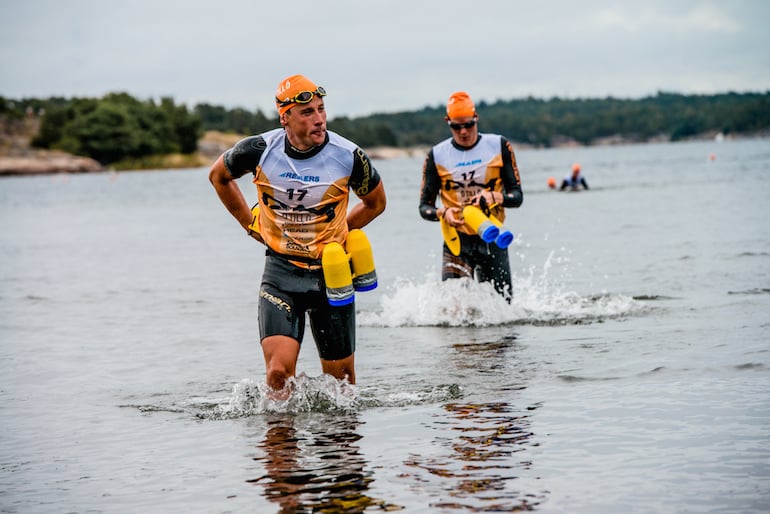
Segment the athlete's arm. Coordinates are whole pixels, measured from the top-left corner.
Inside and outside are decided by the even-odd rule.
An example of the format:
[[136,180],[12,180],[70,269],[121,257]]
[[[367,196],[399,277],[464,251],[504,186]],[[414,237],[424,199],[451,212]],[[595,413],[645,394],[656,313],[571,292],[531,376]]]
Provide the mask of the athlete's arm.
[[423,165],[423,175],[420,193],[420,199],[419,212],[422,218],[429,221],[438,221],[439,217],[437,211],[436,200],[440,190],[440,180],[436,166],[432,149],[428,154]]
[[265,147],[265,140],[260,136],[254,136],[243,139],[220,156],[210,169],[209,179],[222,203],[248,233],[252,233],[248,226],[254,221],[254,216],[244,197],[242,191],[235,180],[250,172],[254,172]]
[[503,163],[501,171],[501,176],[504,188],[503,199],[503,207],[510,208],[519,207],[523,201],[520,178],[515,156],[511,143],[503,137],[501,137],[501,152]]
[[354,154],[354,162],[349,184],[361,201],[352,208],[347,216],[348,229],[360,229],[367,225],[384,211],[386,206],[386,193],[379,174],[372,164],[368,156],[360,149],[355,149]]
[[223,154],[223,163],[230,175],[235,178],[239,178],[250,172],[255,173],[260,159],[266,148],[266,143],[263,137],[261,135],[247,137],[239,141],[232,147]]
[[248,233],[249,229],[248,226],[252,223],[254,216],[244,197],[242,192],[235,179],[226,168],[224,164],[224,156],[220,156],[210,169],[209,179],[215,190],[220,200],[226,208]]
[[361,202],[355,205],[348,214],[347,219],[347,223],[350,230],[364,227],[378,216],[385,210],[386,204],[386,194],[382,181],[378,185],[365,196],[361,197]]

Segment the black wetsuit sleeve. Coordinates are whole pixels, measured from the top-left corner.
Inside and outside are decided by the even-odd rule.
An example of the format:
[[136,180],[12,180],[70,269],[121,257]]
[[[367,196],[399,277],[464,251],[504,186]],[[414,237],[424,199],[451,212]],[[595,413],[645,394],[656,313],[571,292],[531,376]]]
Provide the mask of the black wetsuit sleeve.
[[379,174],[372,164],[371,161],[365,152],[359,148],[356,148],[353,153],[353,169],[350,176],[349,185],[358,197],[363,197],[376,188],[381,183],[381,178]]
[[514,152],[511,143],[505,138],[501,136],[501,152],[503,164],[501,171],[501,176],[504,188],[503,198],[503,207],[510,208],[520,207],[523,201],[523,196],[519,173]]
[[266,148],[265,140],[260,136],[250,136],[239,141],[224,153],[224,163],[226,168],[234,178],[239,178],[248,173],[256,174],[256,168],[263,153]]
[[583,178],[581,178],[581,182],[584,188],[587,190],[589,189],[589,187],[585,179]]
[[423,165],[423,175],[420,193],[420,198],[419,211],[422,218],[429,221],[438,221],[436,202],[437,197],[440,191],[440,180],[434,158],[432,149],[428,154]]

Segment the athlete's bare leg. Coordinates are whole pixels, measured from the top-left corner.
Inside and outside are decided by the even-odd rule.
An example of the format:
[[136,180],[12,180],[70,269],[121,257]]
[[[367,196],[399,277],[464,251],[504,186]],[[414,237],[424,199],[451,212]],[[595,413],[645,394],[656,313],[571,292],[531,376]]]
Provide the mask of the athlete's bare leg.
[[337,360],[327,360],[321,359],[322,371],[327,374],[329,374],[340,380],[347,379],[350,384],[355,384],[354,354],[352,354],[348,357]]
[[267,336],[261,343],[265,361],[266,371],[266,381],[268,386],[277,391],[284,389],[287,378],[295,376],[296,368],[296,364],[299,356],[300,346],[298,341],[290,337],[282,335]]

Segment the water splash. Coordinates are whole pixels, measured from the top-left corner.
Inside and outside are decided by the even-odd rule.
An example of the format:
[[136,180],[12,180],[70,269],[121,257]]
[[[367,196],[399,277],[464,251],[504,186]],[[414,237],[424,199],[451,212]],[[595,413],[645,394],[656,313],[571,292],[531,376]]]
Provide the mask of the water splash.
[[231,396],[223,403],[215,405],[199,417],[214,419],[228,419],[275,413],[287,414],[313,413],[351,413],[373,408],[386,407],[399,407],[440,402],[460,398],[462,394],[461,386],[454,384],[427,386],[421,390],[408,391],[400,390],[392,392],[384,391],[374,387],[360,388],[326,374],[316,377],[311,377],[304,374],[289,379],[287,386],[291,393],[287,395],[278,394],[265,383],[245,378],[233,386]]
[[504,318],[510,306],[494,290],[491,284],[480,284],[468,279],[461,279],[439,282],[427,277],[425,282],[419,284],[404,280],[399,280],[392,289],[392,295],[384,295],[381,301],[381,313],[362,312],[357,315],[360,324],[364,326],[381,326],[385,327],[402,326],[484,326],[497,324]]
[[513,275],[514,297],[511,305],[497,294],[490,283],[479,283],[467,278],[441,282],[436,274],[428,273],[420,284],[404,279],[398,280],[382,298],[378,312],[363,311],[357,314],[359,323],[363,326],[394,327],[405,326],[487,326],[511,324],[557,325],[586,323],[643,314],[650,311],[651,307],[631,296],[603,291],[597,294],[583,295],[568,289],[558,279],[558,271],[554,271],[556,260],[552,251],[541,268],[532,267],[521,275]]
[[274,413],[333,412],[352,412],[358,410],[358,395],[356,387],[345,380],[338,380],[327,374],[316,377],[311,377],[301,374],[288,380],[286,388],[292,392],[287,395],[278,394],[264,382],[258,382],[251,379],[244,379],[233,386],[232,395],[226,404],[219,405],[215,410],[214,417],[223,418],[238,418],[257,414]]

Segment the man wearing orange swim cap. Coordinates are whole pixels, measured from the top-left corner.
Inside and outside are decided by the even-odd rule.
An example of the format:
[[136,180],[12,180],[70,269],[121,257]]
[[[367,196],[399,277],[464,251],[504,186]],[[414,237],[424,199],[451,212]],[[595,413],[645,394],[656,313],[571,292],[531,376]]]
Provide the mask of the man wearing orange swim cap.
[[[355,384],[355,303],[331,306],[327,297],[321,261],[323,247],[332,242],[344,245],[350,230],[364,227],[384,211],[387,197],[380,176],[368,157],[356,144],[326,128],[325,89],[302,75],[293,75],[279,82],[274,97],[281,127],[243,139],[222,154],[211,167],[209,179],[221,201],[249,235],[268,246],[260,290],[258,311],[260,339],[265,361],[267,384],[275,390],[284,390],[288,380],[296,375],[296,366],[308,315],[324,373]],[[259,206],[250,209],[236,180],[250,172],[257,190]],[[361,201],[348,210],[350,190]]]
[[[455,228],[460,242],[459,256],[452,252],[446,243],[443,247],[442,268],[442,280],[465,277],[475,278],[482,282],[492,282],[496,290],[510,302],[512,298],[511,274],[507,247],[485,242],[465,222],[462,209],[469,204],[480,207],[487,216],[492,216],[501,222],[505,220],[505,208],[517,208],[522,204],[523,198],[518,168],[511,143],[501,135],[479,132],[478,125],[479,116],[468,93],[459,90],[450,96],[447,103],[445,120],[451,133],[450,137],[432,147],[424,162],[419,211],[422,218],[431,221],[441,221]],[[440,195],[442,207],[436,207],[436,200]]]
[[581,167],[579,163],[574,163],[572,169],[572,173],[564,178],[559,189],[562,191],[569,188],[572,191],[578,191],[581,185],[586,190],[590,189],[587,182],[581,173]]

